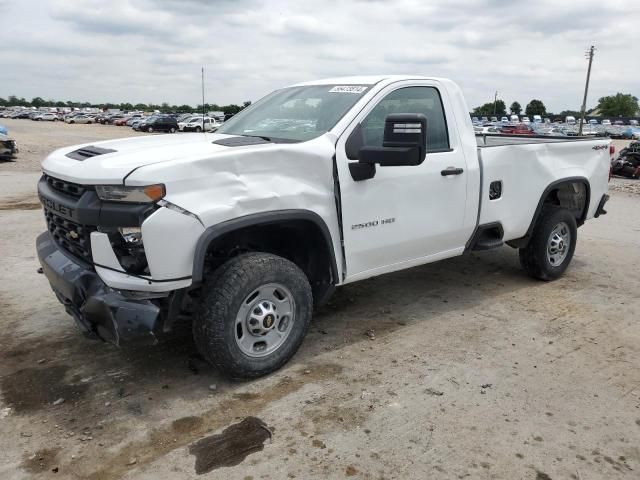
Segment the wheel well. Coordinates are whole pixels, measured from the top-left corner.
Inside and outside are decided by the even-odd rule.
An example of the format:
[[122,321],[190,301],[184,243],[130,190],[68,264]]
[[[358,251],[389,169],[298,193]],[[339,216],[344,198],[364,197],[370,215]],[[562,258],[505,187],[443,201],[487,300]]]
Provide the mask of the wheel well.
[[[306,275],[312,288],[314,304],[319,305],[326,299],[333,290],[337,279],[336,266],[328,230],[324,231],[315,221],[307,219],[288,219],[275,222],[258,223],[238,227],[215,236],[208,244],[204,254],[202,276],[210,274],[228,259],[240,254],[253,251],[271,253],[287,259],[296,264]],[[194,267],[194,280],[199,280],[196,273],[197,265]],[[196,261],[202,255],[196,255]]]
[[586,218],[589,201],[590,192],[588,183],[585,181],[568,181],[554,186],[546,195],[542,203],[543,205],[555,205],[567,209],[574,215],[579,226],[583,224]]
[[582,177],[564,179],[550,184],[545,190],[542,195],[527,232],[525,236],[521,238],[508,241],[507,244],[515,248],[522,248],[527,245],[542,211],[543,207],[552,205],[568,209],[575,216],[577,225],[581,226],[584,222],[586,218],[590,201],[590,186],[587,179]]

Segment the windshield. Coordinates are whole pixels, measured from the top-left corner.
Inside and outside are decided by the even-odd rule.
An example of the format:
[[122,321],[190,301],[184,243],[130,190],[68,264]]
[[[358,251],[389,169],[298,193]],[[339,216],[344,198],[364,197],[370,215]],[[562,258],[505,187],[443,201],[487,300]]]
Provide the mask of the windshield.
[[287,88],[275,91],[236,115],[223,124],[216,132],[225,134],[266,137],[273,141],[305,141],[318,137],[332,128],[342,117],[362,96],[369,87],[364,85],[313,85]]

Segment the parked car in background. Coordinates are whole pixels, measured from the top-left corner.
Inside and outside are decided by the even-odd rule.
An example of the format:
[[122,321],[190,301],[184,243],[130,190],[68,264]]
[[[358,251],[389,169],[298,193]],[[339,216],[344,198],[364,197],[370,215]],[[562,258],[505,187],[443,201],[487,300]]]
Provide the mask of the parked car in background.
[[515,115],[510,115],[509,120],[510,122],[517,123],[520,121],[519,116],[514,114]]
[[521,121],[523,124],[527,124],[531,123],[531,122],[528,116],[524,116]]
[[590,119],[588,123],[591,125],[598,125],[598,121],[595,119]]
[[0,134],[7,135],[8,135],[8,130],[4,125],[0,125]]
[[542,119],[541,115],[533,115],[533,123],[542,123]]
[[504,134],[513,135],[534,135],[534,131],[527,125],[523,123],[521,123],[514,125],[505,125],[500,128],[500,133]]
[[179,131],[183,131],[184,127],[189,124],[198,121],[202,122],[202,116],[192,116],[194,115],[186,117],[178,118],[178,127]]
[[484,116],[481,118],[481,122],[484,123],[489,121],[488,118],[489,117]]
[[633,120],[629,120],[629,125],[632,126],[639,126],[639,124],[638,120],[632,119]]
[[14,140],[9,138],[6,134],[0,132],[0,159],[4,160],[8,160],[14,157],[18,150],[16,144]]
[[565,119],[565,123],[569,124],[570,125],[574,125],[576,124],[576,120],[574,116],[566,116]]
[[157,131],[160,131],[172,133],[176,132],[178,129],[178,125],[176,119],[172,117],[168,116],[158,116],[146,122],[145,123],[143,128],[139,129],[150,133]]
[[601,123],[603,125],[609,126],[613,124],[612,123],[611,120],[607,119],[603,119]]
[[59,117],[57,113],[48,112],[50,113],[45,113],[41,115],[37,118],[37,120],[44,121],[53,121],[55,122],[61,119]]
[[620,120],[617,120],[613,122],[613,125],[620,125],[620,126],[624,125],[624,121]]
[[491,122],[496,122],[498,121],[497,118],[498,117],[492,116],[490,119]]
[[200,117],[188,123],[183,127],[183,131],[187,132],[191,131],[200,132],[204,131],[209,132],[213,132],[217,130],[221,124],[212,118],[206,117],[203,119]]
[[500,121],[501,123],[505,123],[509,122],[509,121],[508,117],[504,116],[502,117],[501,117]]
[[84,115],[80,114],[82,115],[78,115],[71,117],[65,118],[65,122],[69,124],[91,124],[95,122],[94,118],[87,115]]

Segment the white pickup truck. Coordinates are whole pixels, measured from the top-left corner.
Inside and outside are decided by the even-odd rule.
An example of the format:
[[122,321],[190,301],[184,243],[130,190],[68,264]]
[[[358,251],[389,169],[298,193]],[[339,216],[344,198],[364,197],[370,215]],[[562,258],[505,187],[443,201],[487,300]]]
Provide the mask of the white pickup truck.
[[576,246],[578,225],[605,212],[610,160],[609,140],[475,134],[461,89],[450,80],[415,76],[378,76],[328,79],[298,84],[273,92],[227,121],[215,134],[158,135],[107,141],[59,149],[41,163],[44,173],[38,187],[48,230],[37,238],[38,257],[56,295],[86,334],[118,344],[140,340],[154,342],[182,321],[190,321],[198,349],[205,358],[231,377],[256,377],[273,371],[289,360],[301,344],[309,326],[313,308],[327,300],[336,287],[367,278],[460,255],[467,251],[500,247],[505,243],[517,249],[526,273],[541,280],[554,280],[568,268]]

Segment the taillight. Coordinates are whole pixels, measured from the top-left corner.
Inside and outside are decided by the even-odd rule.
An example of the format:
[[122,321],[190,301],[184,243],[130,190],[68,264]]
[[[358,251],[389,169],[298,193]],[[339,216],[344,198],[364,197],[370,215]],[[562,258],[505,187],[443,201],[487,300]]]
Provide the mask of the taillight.
[[611,158],[612,157],[615,155],[615,146],[612,144],[610,144],[609,150]]

